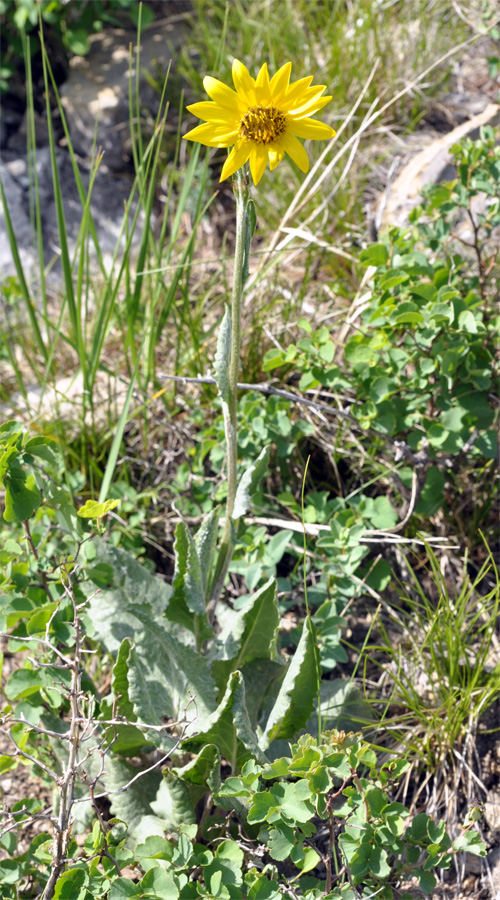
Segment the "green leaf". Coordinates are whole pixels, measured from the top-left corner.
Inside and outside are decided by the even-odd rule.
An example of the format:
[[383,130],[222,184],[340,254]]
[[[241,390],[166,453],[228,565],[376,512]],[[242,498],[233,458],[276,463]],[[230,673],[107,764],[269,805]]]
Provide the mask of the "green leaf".
[[378,496],[373,503],[373,511],[370,515],[370,520],[375,528],[383,530],[391,528],[395,526],[398,520],[398,516],[391,504],[389,500],[386,496]]
[[139,14],[140,12],[141,31],[154,21],[154,11],[144,3],[141,3],[140,6],[133,6],[127,9],[129,17],[136,28],[138,27],[139,21]]
[[264,475],[267,471],[271,446],[267,445],[260,453],[255,462],[248,467],[241,478],[237,488],[232,518],[236,520],[245,515],[250,506],[251,500]]
[[64,35],[65,42],[73,54],[83,56],[87,54],[90,48],[87,30],[84,28],[66,28]]
[[250,824],[266,821],[268,815],[274,811],[276,807],[276,800],[272,794],[268,791],[261,792],[257,792],[254,794],[251,807],[249,811],[247,819]]
[[214,508],[204,519],[195,535],[194,540],[200,564],[202,582],[205,594],[209,583],[213,559],[217,541],[219,514],[219,508]]
[[263,754],[260,749],[246,709],[244,680],[241,672],[237,671],[231,674],[223,698],[215,711],[204,719],[200,718],[186,728],[187,736],[181,745],[189,749],[201,744],[212,743],[218,747],[220,754],[228,759],[233,767],[238,763],[240,764],[252,756],[264,762]]
[[205,787],[197,786],[197,790],[190,793],[188,784],[168,769],[164,769],[163,778],[156,797],[151,803],[151,810],[160,818],[165,820],[165,831],[177,831],[181,825],[190,825],[196,823],[195,806],[207,792]]
[[463,310],[458,317],[458,327],[460,331],[464,331],[471,334],[477,334],[478,331],[477,322],[473,314],[470,310]]
[[111,811],[114,816],[127,823],[130,840],[135,843],[146,840],[150,835],[164,836],[165,826],[165,820],[153,814],[151,804],[156,798],[162,779],[159,770],[142,774],[140,769],[127,763],[112,755],[108,755],[106,759],[106,770],[104,778],[105,789],[111,791],[121,791],[111,795]]
[[280,861],[285,860],[289,855],[295,844],[295,833],[292,827],[283,822],[279,822],[270,830],[268,842],[269,853],[273,859]]
[[46,670],[35,670],[25,668],[15,670],[10,676],[4,690],[7,697],[11,700],[18,700],[29,696],[35,693],[42,687],[46,685],[49,680],[46,674]]
[[439,470],[435,466],[431,466],[427,474],[425,483],[416,507],[416,513],[427,516],[434,515],[441,507],[443,503],[443,493],[445,481],[444,473]]
[[141,892],[151,892],[162,898],[162,900],[176,900],[179,896],[179,891],[174,880],[173,874],[160,867],[154,867],[147,872],[140,882]]
[[30,618],[27,624],[27,634],[32,635],[38,633],[45,632],[47,625],[53,614],[59,607],[59,602],[51,602],[53,603],[48,603],[42,608],[36,611]]
[[[137,720],[129,694],[128,676],[129,658],[134,645],[130,638],[125,638],[121,643],[112,672],[112,683],[113,693],[117,701],[117,711],[131,723]],[[113,752],[130,756],[136,755],[148,744],[152,743],[150,738],[133,725],[123,724],[114,727],[107,736],[109,740],[113,739]]]
[[440,421],[443,427],[448,431],[459,432],[462,428],[462,420],[465,413],[465,410],[459,407],[451,407],[440,414]]
[[321,858],[316,850],[312,847],[305,847],[297,845],[291,852],[290,856],[297,868],[304,874],[314,869],[319,862]]
[[408,324],[421,324],[424,320],[423,314],[416,312],[406,312],[401,314],[397,316],[395,321],[397,325]]
[[377,352],[367,343],[355,338],[348,343],[345,348],[344,353],[346,361],[353,365],[362,364],[366,364],[371,365],[377,361]]
[[231,616],[226,627],[222,631],[219,637],[219,659],[214,662],[213,671],[218,684],[224,684],[232,671],[240,669],[247,663],[256,659],[267,659],[277,662],[281,660],[277,650],[277,640],[280,618],[277,594],[277,587],[275,579],[271,579],[253,595],[250,600],[238,614]]
[[231,315],[229,307],[227,305],[221,324],[218,335],[216,352],[214,362],[214,376],[220,396],[226,404],[229,402],[230,386],[229,379],[229,370],[231,347]]
[[25,521],[31,517],[41,503],[41,496],[33,475],[27,475],[21,468],[9,468],[4,477],[5,489],[5,509],[3,517],[6,522]]
[[[114,587],[91,598],[86,609],[94,628],[96,640],[100,641],[108,652],[116,654],[124,638],[130,638],[135,646],[129,659],[128,677],[128,694],[139,720],[152,724],[162,724],[164,717],[183,718],[185,709],[188,720],[207,715],[214,710],[216,689],[210,673],[208,661],[189,646],[180,642],[175,635],[175,627],[163,617],[172,588],[149,573],[125,552],[96,541],[97,560],[113,563],[114,575]],[[156,736],[167,747],[173,746],[170,738]],[[153,740],[154,731],[147,734]]]
[[[179,720],[195,721],[213,710],[215,705],[215,688],[207,661],[193,649],[180,643],[167,630],[163,624],[152,619],[146,608],[130,607],[137,621],[136,645],[131,651],[128,671],[129,695],[139,722],[160,726],[166,716]],[[147,733],[156,745],[170,749],[173,745],[173,738],[151,731]]]
[[421,870],[415,870],[414,874],[418,877],[420,889],[425,893],[428,894],[436,887],[437,881],[435,877],[432,873],[419,869]]
[[133,883],[130,879],[123,877],[119,877],[112,882],[109,892],[108,900],[129,900],[134,897],[138,897],[141,892],[139,886]]
[[361,262],[368,266],[370,265],[377,267],[385,265],[387,263],[389,254],[386,246],[381,243],[375,243],[370,245],[360,253],[359,257]]
[[394,389],[394,383],[389,380],[386,376],[381,376],[374,379],[370,387],[370,396],[374,403],[381,403]]
[[386,794],[378,788],[373,788],[365,793],[365,799],[368,803],[372,816],[379,817],[383,810],[388,804],[388,800]]
[[182,768],[176,768],[172,770],[178,777],[183,779],[184,782],[195,785],[202,785],[215,794],[220,790],[221,784],[220,768],[221,764],[221,758],[218,747],[214,744],[207,744],[201,749],[199,753]]
[[77,869],[71,869],[63,873],[58,879],[55,885],[53,896],[55,900],[83,900],[87,892],[86,887],[89,879],[88,872],[83,869],[79,868]]
[[268,718],[260,744],[262,749],[266,749],[271,741],[280,738],[288,739],[294,736],[299,730],[305,726],[311,714],[317,692],[317,680],[315,655],[313,641],[309,628],[305,623],[298,646],[285,674],[278,695]]
[[[167,611],[167,617],[194,632],[202,624],[203,630],[202,640],[211,635],[212,631],[206,620],[205,593],[204,579],[196,545],[185,522],[180,522],[175,529],[175,541],[174,546],[175,566],[172,586],[173,592]],[[202,623],[198,617],[202,617]]]
[[[135,638],[132,629],[135,624],[132,620],[126,626],[126,609],[132,601],[137,604],[145,603],[150,609],[152,617],[163,618],[173,590],[166,582],[152,574],[127,552],[97,538],[92,541],[96,551],[95,564],[103,563],[109,565],[114,573],[112,587],[108,590],[104,590],[90,600],[88,608],[96,633],[97,639],[104,642],[109,652],[116,654],[124,637]],[[95,592],[91,585],[87,591],[91,597]],[[123,627],[121,621],[121,612],[124,614]]]
[[93,500],[89,500],[78,510],[77,515],[82,518],[94,518],[99,519],[120,505],[121,501],[120,499],[110,499],[101,503]]
[[21,880],[23,872],[22,866],[17,861],[8,859],[0,860],[0,884],[19,884]]

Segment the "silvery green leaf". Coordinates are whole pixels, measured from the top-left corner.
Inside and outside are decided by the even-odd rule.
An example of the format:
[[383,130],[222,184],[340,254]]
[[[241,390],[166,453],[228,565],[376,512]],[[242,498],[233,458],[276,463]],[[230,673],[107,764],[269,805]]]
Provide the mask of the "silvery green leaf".
[[167,617],[173,621],[177,621],[189,627],[193,617],[192,612],[201,615],[205,612],[205,602],[203,582],[200,563],[196,545],[185,522],[180,522],[175,529],[175,540],[174,544],[175,566],[172,586],[174,591],[167,610]]
[[227,404],[229,399],[229,369],[231,349],[231,312],[227,305],[220,327],[217,341],[217,345],[214,362],[214,376],[220,396]]
[[313,710],[314,702],[317,692],[317,683],[316,664],[313,640],[310,630],[306,622],[297,648],[283,679],[279,692],[266,724],[263,737],[259,744],[264,751],[273,740],[281,738],[288,739],[293,737],[300,729],[305,727]]
[[250,199],[247,204],[245,220],[245,227],[244,256],[242,268],[242,283],[244,285],[248,277],[249,269],[249,261],[251,241],[255,231],[257,221],[254,201]]
[[248,510],[253,496],[259,483],[267,470],[270,452],[270,446],[268,445],[263,449],[254,463],[249,466],[247,470],[243,473],[237,488],[232,518],[235,520],[243,516]]
[[213,560],[217,539],[219,515],[219,509],[215,508],[205,517],[198,530],[194,538],[194,542],[197,550],[200,566],[202,583],[205,594],[209,583]]
[[217,657],[211,670],[218,685],[225,684],[231,671],[240,670],[247,663],[256,659],[263,659],[281,662],[277,649],[277,637],[280,619],[277,596],[277,587],[275,579],[270,579],[265,585],[255,592],[242,610],[230,616],[226,627],[222,616],[222,630],[218,637],[215,649]]
[[188,749],[209,743],[215,744],[219,749],[220,754],[233,764],[241,765],[252,756],[262,761],[266,761],[257,742],[257,738],[251,723],[246,706],[244,680],[241,672],[237,671],[231,674],[223,698],[215,711],[207,716],[203,717],[189,725],[186,730],[187,737],[182,741],[182,746]]

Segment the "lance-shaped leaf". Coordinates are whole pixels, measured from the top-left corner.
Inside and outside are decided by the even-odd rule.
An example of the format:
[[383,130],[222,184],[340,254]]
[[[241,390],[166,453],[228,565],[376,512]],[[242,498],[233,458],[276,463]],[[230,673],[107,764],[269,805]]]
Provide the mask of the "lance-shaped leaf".
[[197,821],[196,808],[201,799],[210,791],[215,794],[220,788],[221,784],[220,770],[221,760],[218,748],[213,744],[209,744],[202,748],[198,755],[184,767],[164,770],[163,779],[156,798],[151,805],[153,812],[160,817],[166,819],[166,829],[171,830],[178,830],[182,824],[193,824]]
[[216,507],[205,517],[194,538],[200,565],[202,583],[206,599],[207,588],[210,582],[210,577],[217,540],[219,515],[220,515],[219,508]]
[[265,761],[265,757],[260,749],[246,709],[244,680],[240,671],[232,672],[224,695],[217,709],[203,720],[194,723],[188,727],[186,732],[187,736],[181,745],[187,749],[208,743],[213,743],[218,747],[220,752],[230,763],[233,769],[242,764],[248,759],[253,756],[261,761]]
[[165,831],[165,820],[155,815],[150,805],[156,798],[161,782],[161,773],[157,770],[142,774],[141,770],[109,754],[106,759],[105,774],[100,782],[104,784],[105,790],[114,791],[127,787],[124,791],[111,795],[111,811],[113,815],[127,823],[128,828],[127,843],[132,846],[152,835],[158,835],[163,836]]
[[163,779],[155,799],[151,804],[152,811],[160,818],[165,820],[164,827],[170,831],[178,830],[181,825],[188,825],[196,823],[195,807],[199,801],[207,792],[206,788],[198,786],[198,790],[192,795],[186,782],[166,768],[163,773]]
[[203,785],[213,793],[219,792],[221,785],[221,777],[220,773],[221,759],[218,747],[214,744],[208,744],[203,747],[195,758],[191,760],[184,766],[180,768],[174,768],[172,771],[186,782],[195,785]]
[[269,445],[263,449],[254,463],[249,466],[242,476],[237,488],[232,518],[235,520],[243,516],[249,508],[253,496],[268,467],[270,451]]
[[[108,652],[116,654],[124,638],[129,638],[135,643],[135,649],[131,649],[127,674],[129,699],[140,722],[155,725],[162,724],[166,717],[176,720],[187,715],[189,721],[208,715],[215,709],[216,690],[207,661],[190,646],[180,642],[175,635],[176,626],[163,618],[165,595],[161,593],[162,581],[153,578],[138,564],[133,578],[129,578],[130,570],[126,565],[121,573],[127,586],[101,592],[91,598],[86,608],[94,629],[94,635]],[[157,583],[161,589],[154,605],[130,603],[130,597],[142,597],[149,585],[154,593]]]
[[[112,687],[116,705],[116,711],[130,722],[135,722],[137,718],[134,708],[129,696],[129,689],[128,676],[130,655],[134,645],[130,638],[125,638],[121,643],[112,672]],[[141,732],[135,725],[126,724],[114,726],[109,729],[106,737],[108,741],[113,741],[113,752],[124,755],[133,756],[137,754],[148,744],[152,744],[151,737],[146,733]],[[109,718],[112,711],[111,704],[104,702],[102,710],[105,718]]]
[[280,617],[277,596],[277,587],[275,579],[271,579],[255,593],[241,611],[230,616],[227,623],[222,630],[217,643],[216,653],[218,658],[213,664],[212,671],[218,686],[224,685],[231,671],[242,668],[245,664],[255,659],[266,659],[280,662],[277,647],[277,639]]
[[128,612],[136,618],[135,648],[131,651],[128,673],[129,695],[139,722],[155,725],[162,725],[166,717],[191,722],[204,717],[213,711],[215,706],[215,688],[207,660],[190,647],[182,644],[169,634],[164,624],[152,619],[144,607],[130,607]]
[[227,404],[229,400],[230,387],[229,380],[229,368],[231,348],[231,315],[229,307],[227,305],[220,327],[217,342],[217,346],[214,361],[214,376],[219,393],[223,401]]
[[[119,635],[119,629],[115,629],[117,622],[116,611],[124,608],[133,602],[138,604],[145,603],[150,607],[152,614],[162,619],[173,589],[159,578],[154,576],[126,551],[106,543],[98,538],[94,538],[92,542],[97,553],[92,565],[103,563],[108,565],[113,575],[112,584],[109,589],[100,593],[89,602],[93,613],[93,623],[98,631],[98,637],[101,632],[106,633],[110,651],[116,653],[122,640],[128,633]],[[105,621],[109,613],[114,627]],[[96,593],[90,586],[89,594]]]
[[166,615],[169,620],[178,623],[198,635],[198,640],[202,641],[211,636],[213,632],[209,625],[206,617],[205,586],[205,577],[203,573],[196,543],[193,539],[187,526],[184,522],[180,522],[176,528],[174,548],[175,560],[175,566],[173,582],[173,593],[169,603]]
[[315,698],[317,693],[317,684],[316,665],[313,640],[309,629],[305,623],[298,646],[283,679],[281,687],[273,707],[269,715],[260,744],[263,750],[267,749],[272,740],[293,738],[306,724],[312,712]]

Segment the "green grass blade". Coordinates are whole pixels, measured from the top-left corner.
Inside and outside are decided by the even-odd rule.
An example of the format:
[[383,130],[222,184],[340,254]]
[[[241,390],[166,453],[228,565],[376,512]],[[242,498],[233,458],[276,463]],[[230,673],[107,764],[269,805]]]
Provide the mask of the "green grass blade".
[[16,236],[14,232],[2,181],[0,180],[0,195],[4,212],[5,223],[11,251],[22,294],[38,348],[46,362],[48,356],[48,352],[42,337],[37,318],[35,304],[31,297],[26,280],[18,249]]
[[107,462],[99,495],[99,502],[104,502],[107,498],[112,481],[122,442],[124,430],[127,423],[129,410],[137,377],[139,361],[139,356],[131,379],[122,411],[116,427],[115,434]]

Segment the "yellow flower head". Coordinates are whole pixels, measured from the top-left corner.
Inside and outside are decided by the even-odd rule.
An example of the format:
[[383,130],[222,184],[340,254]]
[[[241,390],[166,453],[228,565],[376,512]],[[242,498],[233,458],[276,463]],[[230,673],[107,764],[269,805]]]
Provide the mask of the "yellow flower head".
[[253,183],[258,184],[269,162],[271,170],[276,169],[286,152],[303,172],[307,172],[309,167],[308,155],[298,138],[329,139],[336,133],[331,127],[310,117],[316,113],[331,100],[331,96],[322,97],[326,86],[311,87],[312,76],[290,83],[291,63],[285,63],[270,80],[266,63],[262,66],[255,80],[241,62],[234,59],[232,69],[235,91],[211,76],[204,77],[204,88],[212,101],[199,102],[186,107],[192,114],[205,121],[186,134],[185,138],[212,147],[233,147],[222,169],[221,181],[229,177],[249,160]]

